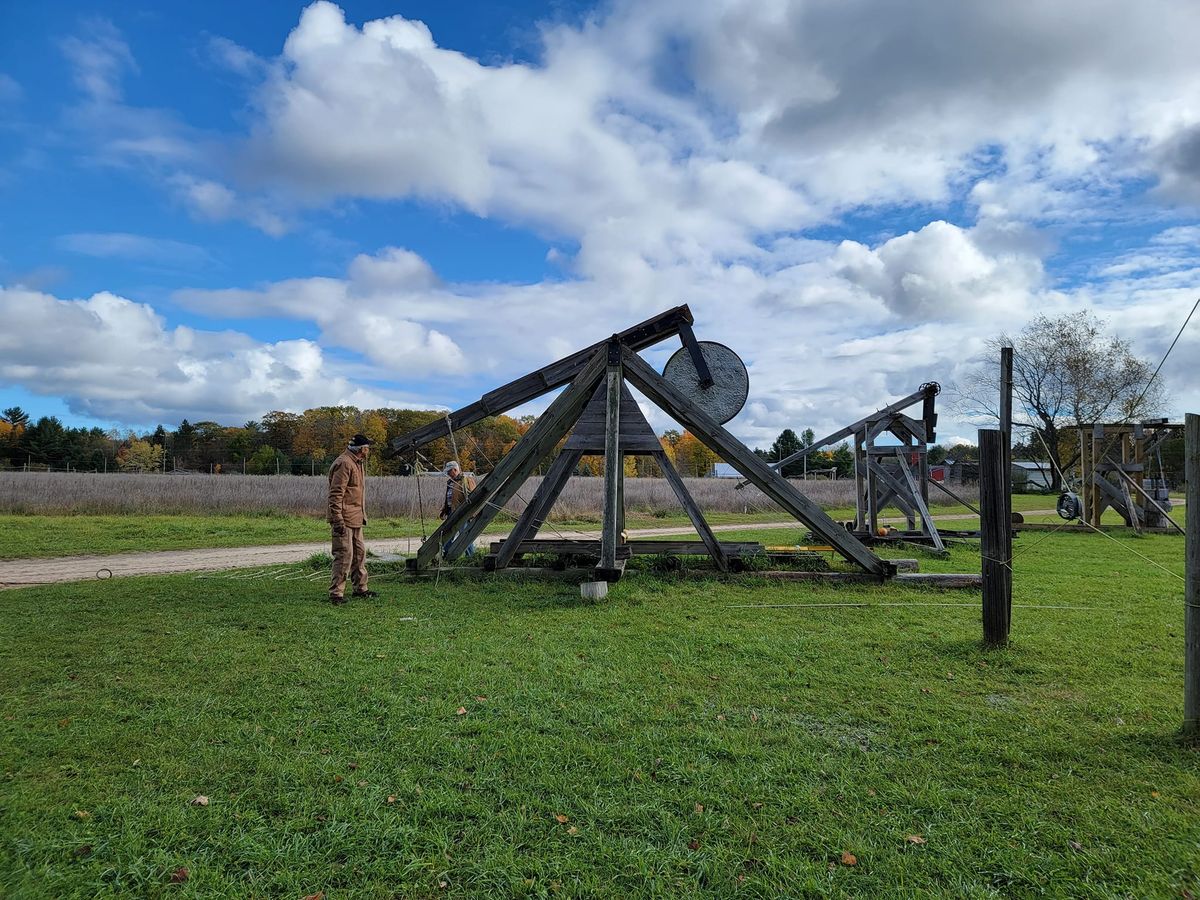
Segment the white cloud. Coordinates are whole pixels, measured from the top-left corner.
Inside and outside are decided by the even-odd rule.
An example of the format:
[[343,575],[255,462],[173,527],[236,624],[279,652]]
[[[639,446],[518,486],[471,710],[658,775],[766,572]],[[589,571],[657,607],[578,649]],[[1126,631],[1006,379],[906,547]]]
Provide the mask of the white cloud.
[[57,246],[71,252],[101,258],[110,258],[149,262],[175,266],[194,267],[213,262],[212,256],[203,248],[194,244],[172,240],[118,232],[100,233],[77,233],[60,236],[56,241]]
[[317,345],[304,339],[262,343],[235,332],[203,331],[184,327],[168,328],[151,307],[103,292],[84,300],[62,300],[37,291],[0,287],[0,319],[11,324],[0,333],[0,383],[16,384],[36,394],[62,397],[73,412],[90,417],[132,423],[175,421],[187,417],[238,423],[272,409],[302,410],[317,405],[353,404],[364,408],[392,405],[395,401],[358,386],[336,372]]
[[93,102],[110,103],[120,100],[122,95],[121,79],[128,72],[137,72],[137,66],[129,47],[115,27],[107,20],[96,18],[86,22],[86,37],[72,36],[63,39],[60,43],[61,50],[73,65],[76,84]]
[[466,373],[468,361],[450,333],[423,323],[452,323],[468,315],[467,306],[482,309],[468,299],[440,292],[438,280],[425,261],[408,251],[389,247],[374,257],[360,255],[350,264],[348,280],[321,278],[298,279],[272,284],[261,290],[182,291],[176,294],[175,302],[206,315],[235,318],[278,316],[314,322],[321,327],[323,342],[363,354],[369,361],[384,367],[389,373],[424,374]]
[[5,73],[0,72],[0,103],[13,103],[19,101],[23,96],[23,90],[20,84],[13,78]]

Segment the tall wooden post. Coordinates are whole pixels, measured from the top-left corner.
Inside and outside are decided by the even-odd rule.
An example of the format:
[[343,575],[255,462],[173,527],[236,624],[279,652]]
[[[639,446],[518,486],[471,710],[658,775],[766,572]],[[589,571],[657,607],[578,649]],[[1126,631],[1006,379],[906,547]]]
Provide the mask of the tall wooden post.
[[622,499],[623,458],[619,442],[621,390],[623,379],[620,342],[614,339],[608,345],[607,374],[604,499],[600,558],[597,572],[606,576],[602,580],[608,580],[608,576],[617,570],[617,546],[620,542],[619,509]]
[[984,640],[986,644],[998,645],[1007,642],[1011,623],[1011,521],[1004,498],[1004,445],[1008,437],[1004,432],[992,429],[980,429],[978,433],[980,456],[979,484],[980,494],[982,574],[983,575],[982,610]]
[[[1005,513],[1010,523],[1012,510],[1012,412],[1013,390],[1013,347],[1001,347],[1000,429],[1004,437],[1003,443],[1004,455],[1004,478],[1003,493],[1005,504]],[[1051,462],[1052,467],[1058,465],[1056,460]]]
[[1200,735],[1200,414],[1188,413],[1185,418],[1185,429],[1186,525],[1187,529],[1185,559],[1185,678],[1184,701],[1184,732],[1193,736]]

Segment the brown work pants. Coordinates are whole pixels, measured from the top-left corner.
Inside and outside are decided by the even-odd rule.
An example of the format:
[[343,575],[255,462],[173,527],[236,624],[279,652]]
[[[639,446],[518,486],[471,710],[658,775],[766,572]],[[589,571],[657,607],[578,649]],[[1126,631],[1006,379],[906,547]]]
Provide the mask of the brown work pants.
[[362,528],[354,528],[346,527],[341,535],[334,533],[332,537],[332,578],[329,591],[330,597],[343,597],[345,580],[349,577],[355,591],[363,591],[367,589],[368,579],[365,561],[365,547]]

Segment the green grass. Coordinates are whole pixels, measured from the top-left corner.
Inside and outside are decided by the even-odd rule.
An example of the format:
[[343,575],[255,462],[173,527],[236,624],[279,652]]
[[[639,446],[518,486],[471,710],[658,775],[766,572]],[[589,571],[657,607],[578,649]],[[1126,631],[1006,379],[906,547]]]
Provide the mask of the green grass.
[[[1200,893],[1200,753],[1181,742],[1181,582],[1126,552],[1129,547],[1180,573],[1183,542],[1167,535],[1119,541],[1062,533],[1017,548],[1012,646],[984,651],[974,595],[887,587],[825,588],[742,579],[629,575],[599,604],[580,602],[575,584],[511,577],[410,581],[382,567],[372,582],[383,598],[331,608],[319,582],[177,576],[0,592],[0,894],[14,897],[188,896],[251,897],[378,897],[509,896],[1178,897]],[[924,570],[978,570],[978,556],[958,546],[949,560],[921,560]],[[856,602],[899,606],[734,609],[740,605]],[[167,883],[180,866],[189,869],[185,884]],[[1031,605],[1073,605],[1074,611],[1025,608]]]

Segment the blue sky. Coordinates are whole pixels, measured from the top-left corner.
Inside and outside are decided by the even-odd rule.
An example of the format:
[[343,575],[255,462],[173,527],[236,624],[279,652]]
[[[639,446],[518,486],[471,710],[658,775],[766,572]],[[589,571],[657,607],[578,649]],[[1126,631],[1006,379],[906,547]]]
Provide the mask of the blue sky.
[[[1200,71],[1183,36],[1200,36],[1200,8],[1190,1],[1010,3],[1003,7],[923,0],[902,11],[886,0],[718,0],[700,7],[678,0],[635,3],[55,4],[7,9],[0,52],[0,403],[78,423],[134,428],[209,418],[235,425],[269,411],[327,404],[463,406],[491,387],[682,301],[693,306],[699,336],[732,345],[751,366],[751,401],[731,427],[751,444],[766,445],[784,426],[826,432],[931,380],[953,385],[1000,330],[1016,331],[1033,316],[1094,312],[1156,362],[1200,292]],[[1200,407],[1200,326],[1193,325],[1163,369],[1172,414]],[[970,437],[973,425],[944,412],[943,437]]]

